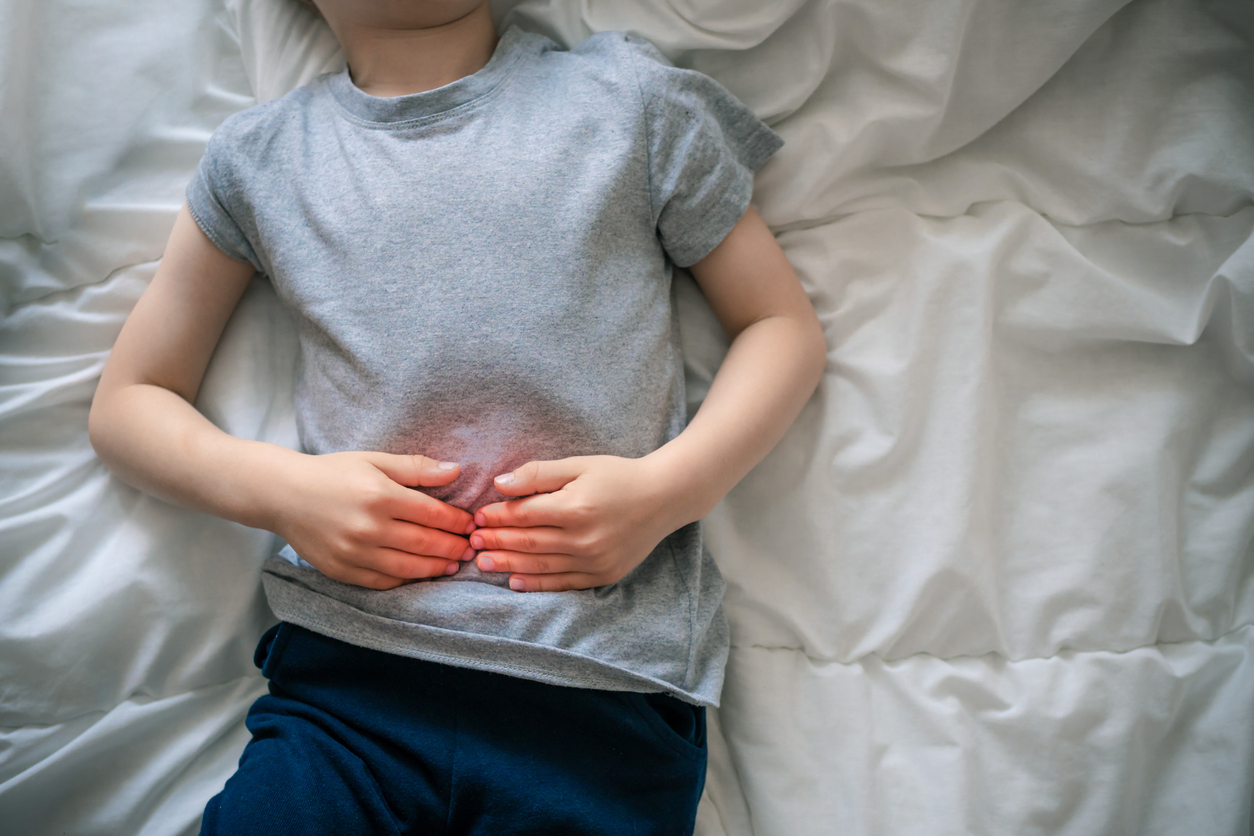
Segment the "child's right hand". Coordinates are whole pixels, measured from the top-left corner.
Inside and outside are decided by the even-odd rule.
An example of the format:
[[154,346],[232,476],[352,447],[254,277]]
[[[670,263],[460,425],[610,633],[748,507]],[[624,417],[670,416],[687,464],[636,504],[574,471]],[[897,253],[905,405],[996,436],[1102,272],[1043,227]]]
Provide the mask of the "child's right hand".
[[474,556],[465,536],[475,528],[472,515],[406,486],[443,486],[459,476],[459,467],[416,455],[396,455],[374,452],[344,452],[321,455],[303,455],[280,475],[277,489],[284,493],[271,527],[304,559],[327,576],[346,583],[382,590],[397,587],[408,581],[456,573],[460,562]]

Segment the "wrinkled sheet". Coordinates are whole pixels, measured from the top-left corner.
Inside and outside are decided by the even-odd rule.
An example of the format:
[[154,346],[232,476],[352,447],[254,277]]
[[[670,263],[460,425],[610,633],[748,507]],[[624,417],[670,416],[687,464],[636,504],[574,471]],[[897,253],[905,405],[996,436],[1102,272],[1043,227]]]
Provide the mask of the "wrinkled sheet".
[[[727,579],[733,643],[722,707],[711,713],[711,767],[697,825],[701,836],[828,834],[1249,834],[1254,778],[1254,5],[1243,2],[1089,0],[1075,5],[821,0],[501,2],[497,16],[572,44],[598,29],[628,29],[651,39],[675,61],[719,78],[788,142],[759,175],[755,200],[799,272],[829,339],[827,376],[785,441],[709,517],[707,535]],[[151,276],[188,180],[211,131],[227,115],[341,65],[334,39],[312,15],[287,0],[75,2],[0,0],[0,715],[0,831],[28,834],[194,834],[203,803],[222,786],[247,738],[241,718],[265,685],[251,665],[252,644],[271,619],[256,580],[271,535],[167,506],[113,480],[87,444],[86,414],[100,369],[122,321]],[[296,347],[291,322],[259,278],[229,325],[197,404],[228,432],[295,446],[291,399]],[[690,281],[677,288],[694,409],[725,350],[725,339]]]

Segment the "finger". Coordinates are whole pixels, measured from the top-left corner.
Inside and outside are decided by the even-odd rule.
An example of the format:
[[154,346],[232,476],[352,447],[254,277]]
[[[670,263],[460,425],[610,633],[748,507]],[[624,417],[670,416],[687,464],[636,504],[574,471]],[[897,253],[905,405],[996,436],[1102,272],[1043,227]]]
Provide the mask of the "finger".
[[371,551],[366,557],[366,565],[361,568],[403,580],[437,577],[456,573],[461,565],[457,562],[435,557],[422,556],[386,547],[380,547]]
[[490,572],[519,572],[531,575],[549,575],[575,572],[581,568],[586,568],[584,562],[577,558],[568,554],[527,554],[505,551],[481,552],[476,558],[476,564],[481,571]]
[[470,547],[467,539],[436,529],[398,520],[394,520],[384,526],[380,545],[405,553],[422,556],[442,558],[448,560],[466,560],[472,558],[475,550]]
[[517,592],[555,592],[593,588],[604,584],[597,576],[575,572],[569,572],[562,574],[532,575],[512,574],[508,581],[510,589]]
[[478,527],[507,527],[526,528],[544,526],[553,526],[560,527],[567,518],[567,503],[553,494],[544,493],[520,499],[516,499],[485,506],[475,513],[474,521]]
[[496,489],[507,496],[519,497],[539,493],[549,493],[560,489],[582,473],[587,464],[579,457],[549,461],[535,461],[529,462],[508,473],[495,477],[494,482]]
[[565,547],[571,537],[558,527],[533,527],[531,528],[478,528],[470,536],[469,541],[472,548],[480,551],[485,549],[514,551],[528,553],[558,553],[569,552]]
[[398,487],[386,509],[395,519],[456,534],[466,535],[475,529],[474,519],[469,513],[420,492]]
[[399,484],[410,487],[421,486],[425,487],[442,486],[450,483],[460,475],[460,466],[456,463],[438,461],[422,455],[399,455],[377,452],[367,453],[367,460],[391,479]]

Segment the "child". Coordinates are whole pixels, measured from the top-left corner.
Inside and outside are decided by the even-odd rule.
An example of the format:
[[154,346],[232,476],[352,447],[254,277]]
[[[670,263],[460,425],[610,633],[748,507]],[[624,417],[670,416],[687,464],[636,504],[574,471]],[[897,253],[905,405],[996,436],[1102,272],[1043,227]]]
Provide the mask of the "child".
[[[202,833],[691,833],[705,772],[704,706],[717,704],[728,644],[720,578],[695,524],[777,442],[815,387],[826,357],[820,327],[792,269],[749,203],[753,173],[781,141],[711,79],[672,67],[643,40],[603,32],[568,53],[543,37],[511,29],[498,38],[484,0],[316,0],[344,48],[349,68],[226,120],[210,142],[155,278],[125,326],[102,377],[90,418],[92,444],[121,478],[164,499],[278,533],[291,545],[264,565],[264,590],[282,623],[263,638],[256,657],[271,685],[247,717],[253,736],[234,775],[206,809]],[[296,318],[302,343],[296,412],[305,453],[226,436],[190,406],[224,325],[255,270],[266,273]],[[702,408],[686,427],[670,265],[689,266],[733,342]]]

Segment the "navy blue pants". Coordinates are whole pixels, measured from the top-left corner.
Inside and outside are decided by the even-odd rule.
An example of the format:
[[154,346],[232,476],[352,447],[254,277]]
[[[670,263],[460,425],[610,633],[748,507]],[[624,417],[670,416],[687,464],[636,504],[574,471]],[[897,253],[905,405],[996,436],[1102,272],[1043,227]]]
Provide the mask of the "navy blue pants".
[[247,834],[493,834],[691,834],[706,767],[704,710],[670,697],[563,687],[402,657],[349,645],[285,623],[267,632],[257,650],[257,662],[270,681],[270,693],[251,706],[246,723],[253,736],[242,755],[239,768],[205,810],[201,833],[228,836]]

